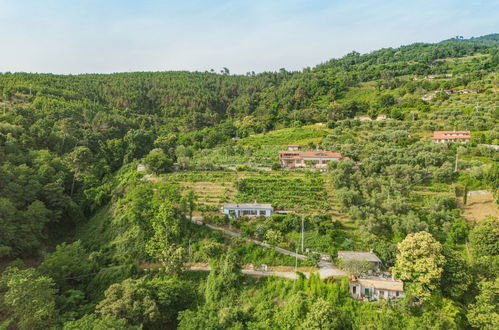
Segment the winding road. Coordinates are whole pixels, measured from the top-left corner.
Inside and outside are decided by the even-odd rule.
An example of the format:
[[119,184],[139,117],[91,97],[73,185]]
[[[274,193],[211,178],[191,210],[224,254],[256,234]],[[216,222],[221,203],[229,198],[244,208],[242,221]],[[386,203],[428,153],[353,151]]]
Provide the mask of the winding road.
[[[240,233],[216,226],[203,222],[203,217],[195,216],[197,217],[192,217],[192,222],[199,225],[203,225],[213,230],[219,231],[227,235],[240,238],[245,241],[259,245],[263,247],[273,249],[280,253],[297,258],[301,260],[306,260],[307,256],[299,254],[298,253],[281,248],[272,246],[266,243],[246,237],[242,237]],[[326,278],[336,276],[346,276],[347,273],[339,269],[332,263],[324,261],[320,261],[317,265],[319,269],[318,272],[321,278]],[[297,274],[293,272],[280,272],[270,271],[248,270],[242,270],[244,274],[256,276],[276,276],[294,279],[297,278]],[[209,271],[209,267],[191,267],[191,270]],[[308,277],[311,273],[304,273],[304,275]],[[196,269],[198,268],[204,268],[202,269]]]

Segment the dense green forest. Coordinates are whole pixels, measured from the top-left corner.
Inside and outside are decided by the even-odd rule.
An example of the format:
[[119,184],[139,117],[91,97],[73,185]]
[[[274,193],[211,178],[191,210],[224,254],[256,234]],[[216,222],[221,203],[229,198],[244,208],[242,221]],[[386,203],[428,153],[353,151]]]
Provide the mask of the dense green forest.
[[[469,208],[467,191],[486,190],[495,198],[489,206],[497,210],[499,179],[498,151],[488,145],[499,145],[499,76],[499,33],[471,39],[454,38],[434,44],[419,43],[362,54],[354,52],[298,72],[285,71],[232,75],[226,68],[220,72],[149,72],[72,75],[0,73],[0,329],[172,329],[422,329],[499,328],[499,219]],[[347,278],[320,279],[315,275],[294,280],[270,277],[254,278],[241,274],[243,265],[293,266],[296,259],[191,222],[194,213],[214,225],[236,229],[244,236],[294,251],[299,247],[300,215],[305,215],[305,244],[309,249],[336,257],[337,250],[374,250],[387,268],[403,281],[407,297],[396,301],[362,302],[350,297]],[[338,152],[350,159],[330,164],[327,172],[280,170],[277,165],[277,151],[292,143]],[[217,214],[222,202],[252,202],[256,199],[296,213],[235,221]],[[431,136],[435,130],[471,130],[471,141],[465,145],[432,143]],[[189,271],[187,263],[210,264],[210,273]],[[384,113],[389,121],[361,121],[354,119],[362,114],[375,118]],[[314,268],[316,255],[312,253],[299,266]],[[137,171],[138,164],[145,164],[148,173]],[[481,214],[470,218],[469,211]]]

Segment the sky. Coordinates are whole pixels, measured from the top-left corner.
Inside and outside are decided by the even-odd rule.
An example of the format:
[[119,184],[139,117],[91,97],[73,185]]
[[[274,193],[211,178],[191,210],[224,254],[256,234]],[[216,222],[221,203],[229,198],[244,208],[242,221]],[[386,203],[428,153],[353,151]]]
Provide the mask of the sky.
[[499,32],[499,1],[487,0],[452,1],[448,0],[395,1],[359,0],[342,1],[332,0],[186,0],[180,1],[156,0],[0,0],[0,72],[38,72],[67,74],[181,70],[197,71],[229,69],[231,73],[274,71],[284,68],[288,70],[300,70],[346,54],[354,50],[363,53],[386,47],[396,47],[417,42],[436,42],[456,36],[473,37]]

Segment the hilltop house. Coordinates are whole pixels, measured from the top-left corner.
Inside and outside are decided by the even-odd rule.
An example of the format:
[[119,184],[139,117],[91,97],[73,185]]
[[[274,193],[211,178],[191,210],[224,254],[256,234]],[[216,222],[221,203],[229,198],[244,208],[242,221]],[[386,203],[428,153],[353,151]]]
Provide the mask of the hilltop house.
[[223,205],[222,212],[230,218],[247,217],[266,216],[270,216],[274,213],[274,209],[271,204],[246,203],[237,204],[233,203],[227,203]]
[[434,131],[433,140],[433,142],[439,143],[456,142],[464,143],[469,142],[471,136],[470,131]]
[[392,277],[373,277],[359,278],[351,277],[349,285],[350,292],[353,298],[358,299],[380,300],[385,299],[396,299],[404,297],[403,283],[402,281],[396,280]]
[[361,251],[338,251],[338,259],[344,262],[367,262],[371,264],[373,270],[379,271],[381,267],[381,260],[374,254],[373,250],[367,252]]
[[308,167],[325,168],[328,162],[333,161],[337,161],[345,158],[339,153],[332,152],[328,151],[319,150],[313,151],[298,151],[299,145],[289,145],[287,151],[279,151],[279,159],[281,167],[288,168],[300,168]]
[[390,118],[385,114],[381,114],[377,116],[376,121],[383,121],[390,120]]

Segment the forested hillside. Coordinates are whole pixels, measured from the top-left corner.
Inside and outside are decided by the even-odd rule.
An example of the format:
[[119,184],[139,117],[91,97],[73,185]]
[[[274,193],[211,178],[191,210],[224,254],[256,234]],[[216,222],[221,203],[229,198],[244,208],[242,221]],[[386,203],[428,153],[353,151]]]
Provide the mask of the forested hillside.
[[[73,329],[135,328],[278,329],[497,328],[499,321],[498,301],[499,223],[497,217],[499,171],[497,150],[499,109],[499,34],[470,39],[454,38],[434,44],[416,44],[362,54],[354,52],[296,73],[285,71],[231,75],[228,69],[217,72],[149,72],[72,75],[0,73],[0,272],[0,329],[44,329],[50,327]],[[363,302],[350,298],[347,278],[321,280],[315,275],[296,279],[252,278],[240,274],[245,265],[294,266],[296,259],[191,222],[194,217],[202,217],[206,223],[237,231],[242,236],[294,251],[299,248],[301,214],[303,218],[308,259],[300,261],[302,269],[314,269],[320,251],[335,257],[338,250],[375,250],[386,267],[403,280],[407,297],[394,302]],[[322,149],[341,153],[349,159],[331,164],[325,173],[306,170],[280,170],[277,151],[296,143],[309,150]],[[252,202],[258,200],[292,212],[265,218],[230,220],[219,213],[222,202]],[[441,130],[471,130],[471,141],[465,145],[432,143],[432,133]],[[467,192],[487,190],[493,200],[477,204]],[[414,240],[423,242],[424,260],[404,260],[404,256],[416,254]],[[186,265],[210,264],[211,273],[191,272]],[[386,115],[390,120],[375,120],[378,115]],[[147,172],[137,170],[144,163]],[[357,120],[368,115],[372,120]]]

